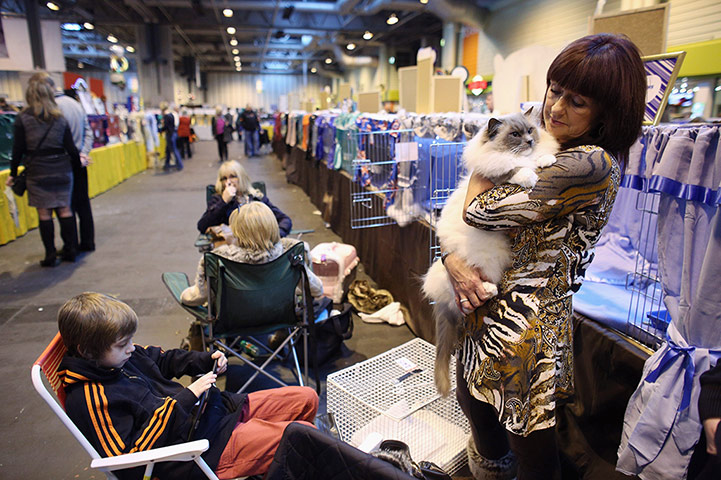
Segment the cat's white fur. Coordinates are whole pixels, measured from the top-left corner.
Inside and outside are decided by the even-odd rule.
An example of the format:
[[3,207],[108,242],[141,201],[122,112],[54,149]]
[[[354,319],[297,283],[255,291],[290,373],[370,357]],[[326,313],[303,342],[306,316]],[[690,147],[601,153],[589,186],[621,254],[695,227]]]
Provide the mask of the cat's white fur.
[[[519,185],[525,188],[532,188],[538,180],[535,170],[555,163],[555,154],[559,149],[558,144],[552,136],[539,127],[539,140],[532,151],[525,155],[519,155],[506,151],[490,149],[490,141],[483,143],[483,129],[469,142],[463,153],[463,161],[469,174],[462,179],[444,207],[436,227],[436,233],[445,252],[457,254],[471,266],[480,267],[490,281],[484,283],[484,288],[495,296],[498,292],[496,286],[511,263],[510,243],[506,232],[481,230],[464,222],[465,200],[469,180],[472,171],[490,180],[507,177],[510,172],[516,170],[507,182]],[[455,295],[450,279],[442,262],[439,258],[433,263],[424,277],[422,289],[425,295],[434,302],[433,308],[436,331],[435,383],[439,392],[445,396],[450,392],[449,362],[457,341],[459,324],[465,316],[456,306]]]

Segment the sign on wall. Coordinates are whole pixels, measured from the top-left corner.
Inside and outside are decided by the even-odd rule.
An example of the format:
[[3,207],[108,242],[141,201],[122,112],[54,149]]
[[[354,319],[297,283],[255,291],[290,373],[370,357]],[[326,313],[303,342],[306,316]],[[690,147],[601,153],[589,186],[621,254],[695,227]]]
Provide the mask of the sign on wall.
[[648,125],[657,125],[661,119],[664,109],[668,102],[668,98],[677,76],[686,53],[687,52],[675,52],[665,54],[642,57],[647,77],[646,105],[643,124]]

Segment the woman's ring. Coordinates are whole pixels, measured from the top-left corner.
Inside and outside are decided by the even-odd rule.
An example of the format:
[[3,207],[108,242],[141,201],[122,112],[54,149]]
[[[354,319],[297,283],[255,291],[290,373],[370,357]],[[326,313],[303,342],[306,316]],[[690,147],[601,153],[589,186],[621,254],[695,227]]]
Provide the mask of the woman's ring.
[[462,299],[461,298],[460,303],[468,302],[471,300],[467,299]]

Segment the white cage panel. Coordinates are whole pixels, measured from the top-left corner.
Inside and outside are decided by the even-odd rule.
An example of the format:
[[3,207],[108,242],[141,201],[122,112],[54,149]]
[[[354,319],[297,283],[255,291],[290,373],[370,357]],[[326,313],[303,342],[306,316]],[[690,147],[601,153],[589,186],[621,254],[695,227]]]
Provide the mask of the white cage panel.
[[641,224],[636,255],[635,270],[627,275],[627,287],[631,292],[631,299],[628,316],[627,333],[647,345],[655,349],[659,347],[664,340],[666,329],[671,319],[663,302],[663,287],[658,269],[657,232],[657,222],[660,193],[641,193],[637,196],[636,207],[641,213]]
[[346,155],[354,157],[350,171],[352,176],[351,193],[351,229],[368,228],[394,224],[405,225],[415,219],[417,215],[414,200],[415,183],[411,180],[418,161],[418,149],[412,130],[393,130],[372,132],[350,132],[346,140],[349,144],[343,150],[343,158],[346,162]]
[[416,338],[396,348],[328,376],[328,411],[334,414],[342,440],[358,447],[370,433],[379,433],[383,439],[401,440],[409,445],[412,458],[416,461],[428,460],[437,464],[452,474],[461,469],[466,463],[465,449],[470,431],[468,422],[455,397],[455,363],[451,361],[452,367],[451,373],[452,389],[450,395],[444,398],[436,391],[433,379],[435,347],[422,339]]
[[436,225],[442,210],[451,194],[455,191],[458,184],[465,171],[462,159],[462,155],[466,142],[454,142],[452,143],[433,143],[430,148],[430,177],[429,181],[430,197],[430,259],[429,266],[436,259],[441,256],[441,246],[436,234]]

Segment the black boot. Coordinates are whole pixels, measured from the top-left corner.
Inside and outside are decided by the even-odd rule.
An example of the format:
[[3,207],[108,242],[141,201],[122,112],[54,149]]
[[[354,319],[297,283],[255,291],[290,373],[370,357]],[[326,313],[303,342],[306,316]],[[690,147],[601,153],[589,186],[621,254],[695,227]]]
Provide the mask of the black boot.
[[42,241],[45,248],[45,258],[40,263],[41,266],[46,267],[53,267],[57,265],[57,254],[54,243],[54,224],[52,219],[48,220],[39,220],[39,229]]
[[64,243],[61,256],[63,261],[74,262],[77,254],[77,231],[75,217],[74,215],[69,217],[60,217],[59,219],[61,237]]

